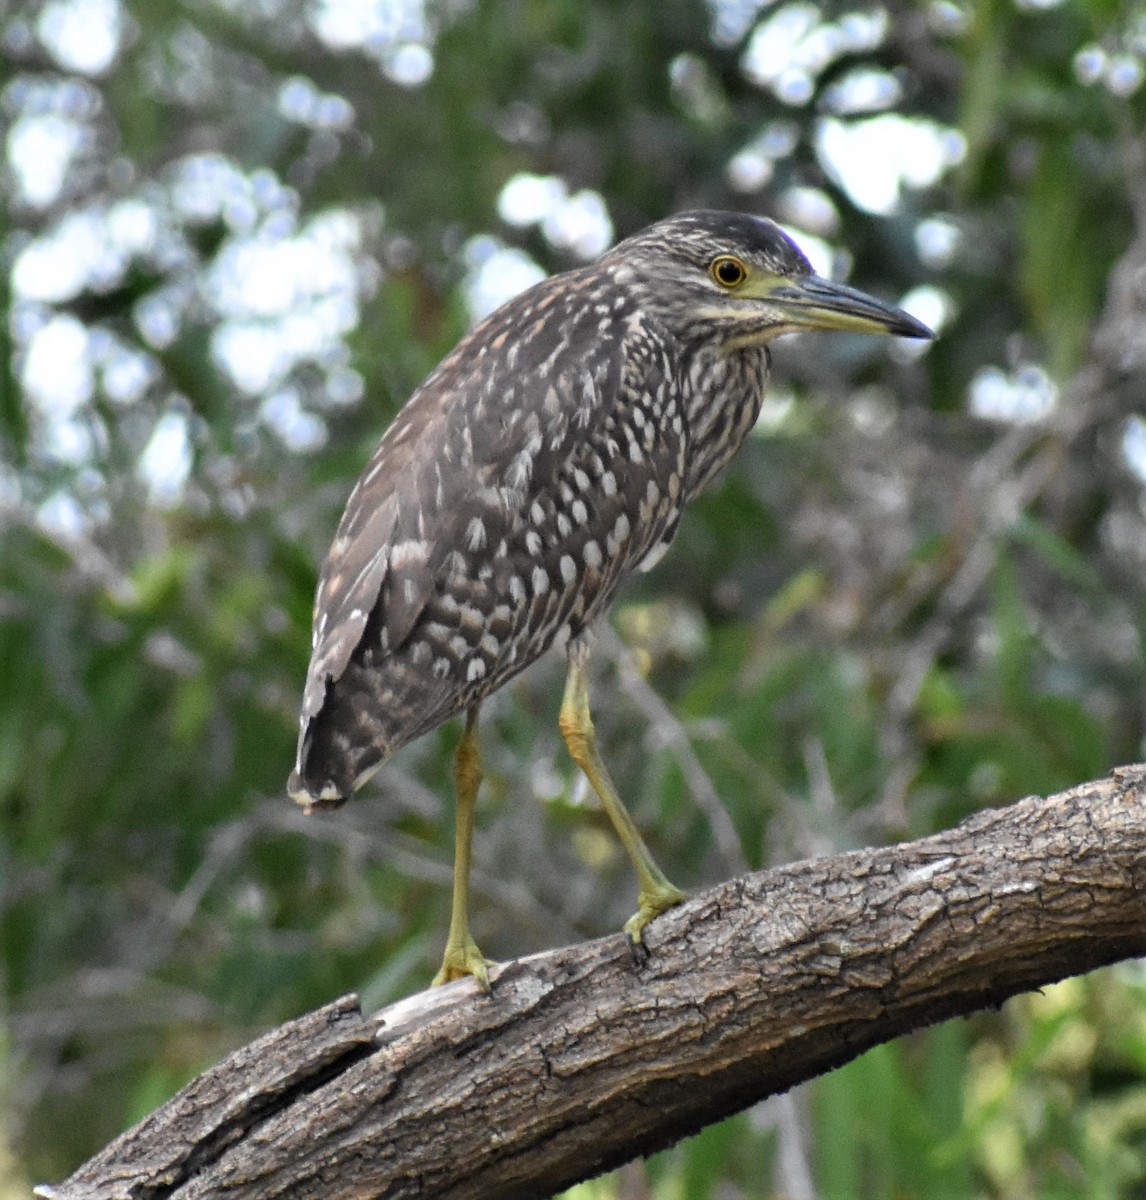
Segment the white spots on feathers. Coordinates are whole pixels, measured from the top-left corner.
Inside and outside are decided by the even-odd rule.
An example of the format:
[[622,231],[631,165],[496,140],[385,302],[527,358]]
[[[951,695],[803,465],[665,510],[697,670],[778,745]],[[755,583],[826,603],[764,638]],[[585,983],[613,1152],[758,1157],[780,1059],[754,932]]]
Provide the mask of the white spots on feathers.
[[[606,550],[610,559],[616,558],[620,552],[629,535],[629,521],[626,515],[621,513],[606,539]],[[588,561],[588,544],[585,549],[587,563]],[[596,542],[591,544],[596,546]]]
[[486,544],[486,528],[480,517],[473,517],[468,523],[465,534],[465,544],[470,551],[480,551]]
[[485,676],[487,672],[487,667],[485,661],[480,656],[470,659],[466,669],[466,678],[467,682],[472,683],[476,682]]
[[460,628],[478,634],[483,630],[486,622],[482,610],[472,605],[466,604],[459,607]]
[[651,571],[660,561],[663,558],[669,547],[669,542],[663,541],[655,545],[642,560],[639,564],[639,570],[644,573]]
[[490,616],[490,627],[498,626],[506,629],[510,624],[512,618],[513,612],[509,605],[502,603],[498,603],[494,608]]

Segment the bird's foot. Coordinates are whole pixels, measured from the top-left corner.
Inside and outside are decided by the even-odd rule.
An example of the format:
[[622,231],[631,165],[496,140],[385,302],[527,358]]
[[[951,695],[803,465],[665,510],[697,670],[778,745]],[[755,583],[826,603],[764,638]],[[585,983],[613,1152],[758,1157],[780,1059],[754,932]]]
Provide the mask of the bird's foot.
[[451,938],[447,943],[441,967],[432,982],[432,986],[438,986],[470,976],[474,978],[480,990],[486,993],[490,993],[489,967],[496,965],[493,961],[485,958],[468,931],[460,938]]
[[642,889],[639,895],[639,909],[625,924],[623,930],[634,950],[643,949],[643,931],[647,924],[654,918],[670,908],[679,904],[687,898],[687,894],[663,877],[655,886]]

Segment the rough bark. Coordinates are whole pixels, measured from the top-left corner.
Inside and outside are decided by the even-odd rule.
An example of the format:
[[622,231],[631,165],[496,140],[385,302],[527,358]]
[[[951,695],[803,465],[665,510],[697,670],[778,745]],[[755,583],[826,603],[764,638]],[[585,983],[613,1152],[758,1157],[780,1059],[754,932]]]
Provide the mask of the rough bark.
[[37,1191],[56,1200],[194,1198],[541,1197],[644,1153],[920,1026],[1001,1003],[1010,995],[1146,951],[1146,767],[1133,766],[1070,791],[979,814],[947,833],[882,849],[853,852],[733,879],[694,897],[649,927],[647,959],[636,964],[619,935],[506,964],[494,971],[492,996],[479,995],[470,980],[419,995],[365,1018],[351,996],[279,1028],[214,1067],[56,1187]]

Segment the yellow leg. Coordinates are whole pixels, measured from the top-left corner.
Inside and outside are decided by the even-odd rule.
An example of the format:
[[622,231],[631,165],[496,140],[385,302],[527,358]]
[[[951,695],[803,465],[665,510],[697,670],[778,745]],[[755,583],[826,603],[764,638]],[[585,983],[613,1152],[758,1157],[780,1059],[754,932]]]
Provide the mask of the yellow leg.
[[588,650],[581,642],[571,650],[569,670],[559,720],[561,731],[572,758],[584,772],[597,794],[638,874],[639,880],[639,909],[623,928],[633,944],[641,945],[643,929],[652,918],[685,899],[685,893],[670,882],[657,865],[619,796],[598,751],[588,699],[586,666]]
[[434,987],[472,974],[481,990],[490,991],[488,968],[491,963],[485,959],[470,933],[468,919],[468,898],[474,811],[482,774],[477,732],[479,705],[468,710],[464,729],[455,754],[456,810],[455,852],[451,923],[441,968],[433,980]]

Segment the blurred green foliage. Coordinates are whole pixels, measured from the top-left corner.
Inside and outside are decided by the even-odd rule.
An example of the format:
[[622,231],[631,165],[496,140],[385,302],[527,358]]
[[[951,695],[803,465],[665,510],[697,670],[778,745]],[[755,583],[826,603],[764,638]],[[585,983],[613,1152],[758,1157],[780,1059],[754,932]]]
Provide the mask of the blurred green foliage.
[[[1142,754],[1146,559],[1142,556],[1146,362],[1118,339],[1136,326],[1109,283],[1143,234],[1146,25],[1133,4],[942,0],[871,7],[736,0],[575,0],[357,5],[311,0],[17,0],[0,11],[6,156],[0,171],[0,712],[0,1195],[64,1174],[204,1067],[265,1028],[353,988],[375,1007],[427,983],[445,937],[451,855],[450,728],[406,749],[365,796],[334,815],[304,819],[285,798],[317,565],[354,477],[399,404],[466,327],[483,263],[509,247],[551,272],[585,258],[560,222],[504,220],[506,184],[526,173],[606,211],[616,237],[689,205],[774,213],[877,294],[917,297],[943,336],[920,358],[865,339],[808,337],[776,347],[774,386],[759,429],[717,487],[687,516],[670,558],[625,593],[598,659],[598,728],[621,787],[669,874],[697,887],[743,868],[940,829],[979,807],[1074,784]],[[1146,1189],[1146,981],[1129,965],[1009,1003],[1001,1013],[922,1032],[571,1195],[587,1200],[627,1197],[1122,1197]],[[486,707],[486,771],[475,851],[475,935],[498,958],[617,929],[632,907],[633,879],[566,759],[555,728],[562,667],[535,667]],[[860,171],[918,173],[937,146],[947,158],[888,206],[871,205],[825,148],[830,134],[898,113],[931,140],[887,143]],[[275,292],[259,286],[260,254],[284,250],[308,264]],[[734,843],[698,798],[698,777],[724,801]]]

